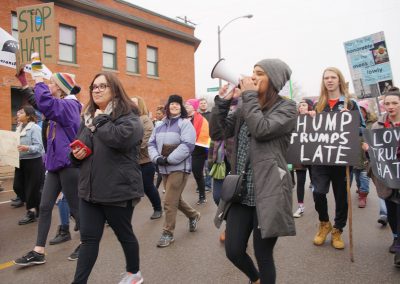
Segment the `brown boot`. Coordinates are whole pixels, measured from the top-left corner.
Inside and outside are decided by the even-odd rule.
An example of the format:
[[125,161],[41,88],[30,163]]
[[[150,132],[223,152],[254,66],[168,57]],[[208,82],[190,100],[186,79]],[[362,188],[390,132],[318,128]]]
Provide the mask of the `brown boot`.
[[319,246],[323,244],[324,244],[325,241],[327,236],[331,231],[332,230],[332,226],[330,222],[328,221],[326,222],[320,222],[319,228],[317,233],[315,237],[313,242],[314,244]]
[[331,242],[332,246],[336,249],[344,249],[345,245],[343,240],[341,236],[342,232],[338,229],[337,228],[333,228],[331,236]]
[[358,207],[361,208],[365,208],[366,206],[367,201],[367,197],[368,193],[364,192],[359,192],[359,198]]

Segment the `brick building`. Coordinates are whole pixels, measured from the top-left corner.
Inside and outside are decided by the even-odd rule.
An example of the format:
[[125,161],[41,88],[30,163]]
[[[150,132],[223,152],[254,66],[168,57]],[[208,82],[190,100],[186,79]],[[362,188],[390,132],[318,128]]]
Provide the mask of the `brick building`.
[[[57,64],[45,64],[54,72],[69,72],[75,74],[77,82],[82,89],[78,97],[84,104],[88,99],[89,85],[95,74],[101,71],[111,71],[116,73],[123,84],[129,96],[142,96],[146,100],[149,110],[154,112],[155,106],[159,104],[164,104],[168,96],[173,93],[179,94],[186,98],[194,98],[195,92],[194,54],[201,41],[194,37],[194,28],[190,26],[121,0],[54,0],[55,10],[55,31],[58,44],[58,59]],[[14,76],[15,70],[0,65],[0,129],[10,130],[13,126],[13,118],[18,108],[24,103],[22,97],[19,93],[19,84]],[[0,26],[15,37],[18,37],[18,23],[16,13],[17,7],[39,4],[51,1],[23,0],[2,1],[2,7],[0,11]]]

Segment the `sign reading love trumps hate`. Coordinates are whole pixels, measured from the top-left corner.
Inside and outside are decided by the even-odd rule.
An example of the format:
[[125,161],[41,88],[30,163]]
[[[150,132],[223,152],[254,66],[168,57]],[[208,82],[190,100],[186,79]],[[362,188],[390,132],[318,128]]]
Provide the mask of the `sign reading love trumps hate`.
[[374,176],[378,178],[383,183],[390,188],[400,188],[400,162],[396,157],[400,135],[400,129],[399,127],[396,128],[367,130],[363,134],[366,143],[368,143],[369,147],[368,153],[370,158],[370,163]]
[[324,112],[313,117],[306,115],[298,115],[296,129],[292,134],[288,151],[286,157],[288,163],[293,164],[316,165],[329,165],[350,166],[359,164],[360,156],[360,142],[359,133],[360,119],[359,112],[355,111],[345,112]]
[[46,3],[42,4],[20,7],[17,8],[17,12],[19,35],[19,60],[21,65],[31,62],[31,54],[37,51],[40,55],[41,61],[45,63],[56,63],[56,37],[54,33],[54,21],[55,17],[54,10],[54,3]]

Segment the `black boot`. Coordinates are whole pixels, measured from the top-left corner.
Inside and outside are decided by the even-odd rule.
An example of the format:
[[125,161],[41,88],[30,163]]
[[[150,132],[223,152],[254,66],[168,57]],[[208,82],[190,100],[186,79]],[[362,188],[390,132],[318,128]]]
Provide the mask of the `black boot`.
[[59,224],[58,229],[56,236],[53,239],[49,241],[49,244],[52,245],[58,244],[71,240],[71,236],[69,230],[69,226],[67,225],[60,225]]
[[20,220],[19,220],[18,224],[21,225],[23,225],[31,223],[36,221],[35,212],[31,211],[27,211],[26,215]]

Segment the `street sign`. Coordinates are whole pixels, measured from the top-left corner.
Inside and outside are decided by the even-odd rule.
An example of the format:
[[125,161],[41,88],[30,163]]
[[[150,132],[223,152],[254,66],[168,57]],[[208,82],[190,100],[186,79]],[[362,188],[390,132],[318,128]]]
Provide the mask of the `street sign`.
[[219,87],[210,87],[212,88],[207,88],[207,92],[217,92],[219,89]]

